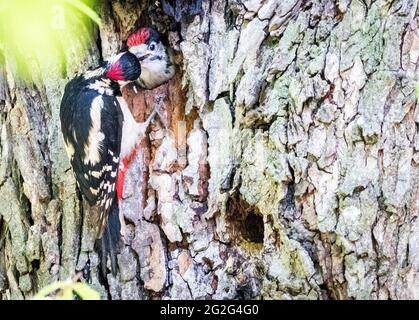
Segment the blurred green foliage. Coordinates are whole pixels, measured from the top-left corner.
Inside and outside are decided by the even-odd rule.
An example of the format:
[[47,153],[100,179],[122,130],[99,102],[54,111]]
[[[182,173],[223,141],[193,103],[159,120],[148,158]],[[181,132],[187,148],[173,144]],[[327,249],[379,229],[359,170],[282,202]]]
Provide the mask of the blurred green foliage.
[[100,300],[100,294],[85,283],[77,282],[77,277],[66,281],[59,281],[55,282],[40,290],[34,297],[35,300],[73,300],[77,297],[83,300]]
[[0,0],[0,49],[10,62],[13,69],[18,75],[31,79],[34,70],[48,68],[45,66],[65,65],[66,61],[67,51],[71,51],[73,47],[83,47],[83,41],[88,41],[87,33],[91,32],[95,24],[100,26],[101,22],[99,17],[93,8],[97,0]]

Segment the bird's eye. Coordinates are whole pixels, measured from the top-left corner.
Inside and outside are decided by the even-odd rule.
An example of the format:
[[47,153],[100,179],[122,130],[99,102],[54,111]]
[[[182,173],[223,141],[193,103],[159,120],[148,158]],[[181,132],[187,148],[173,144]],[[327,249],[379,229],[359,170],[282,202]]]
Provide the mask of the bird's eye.
[[152,51],[156,50],[155,49],[155,44],[154,43],[150,45],[149,49]]

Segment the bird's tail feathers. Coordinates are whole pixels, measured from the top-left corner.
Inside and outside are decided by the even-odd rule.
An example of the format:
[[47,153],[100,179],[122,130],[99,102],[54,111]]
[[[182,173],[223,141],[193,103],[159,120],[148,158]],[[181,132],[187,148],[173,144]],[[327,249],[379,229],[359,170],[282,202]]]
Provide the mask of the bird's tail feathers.
[[112,206],[109,211],[108,220],[106,226],[100,239],[98,239],[96,243],[99,256],[99,264],[102,275],[106,280],[107,268],[107,258],[109,255],[111,266],[111,272],[115,277],[118,270],[117,261],[117,256],[120,251],[121,236],[120,233],[121,226],[119,218],[119,210],[117,197],[115,196]]

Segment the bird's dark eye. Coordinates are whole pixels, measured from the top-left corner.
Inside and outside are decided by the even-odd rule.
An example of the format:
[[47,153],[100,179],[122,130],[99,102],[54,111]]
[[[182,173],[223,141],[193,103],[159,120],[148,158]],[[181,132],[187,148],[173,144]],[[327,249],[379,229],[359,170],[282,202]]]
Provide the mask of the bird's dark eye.
[[155,44],[154,43],[150,45],[149,49],[152,51],[156,50],[155,49]]

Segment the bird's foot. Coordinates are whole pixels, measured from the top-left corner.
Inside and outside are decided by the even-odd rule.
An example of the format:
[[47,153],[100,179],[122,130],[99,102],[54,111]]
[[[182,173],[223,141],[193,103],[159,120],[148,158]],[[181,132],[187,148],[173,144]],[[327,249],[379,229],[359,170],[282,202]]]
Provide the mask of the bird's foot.
[[128,245],[130,244],[129,237],[129,232],[125,224],[123,226],[121,223],[121,231],[120,229],[121,236],[122,242],[123,240],[124,245]]
[[124,217],[122,210],[121,203],[119,205],[120,210],[119,211],[120,226],[121,224],[120,231],[121,238],[125,245],[127,245],[130,243],[129,238],[129,231],[126,225]]

